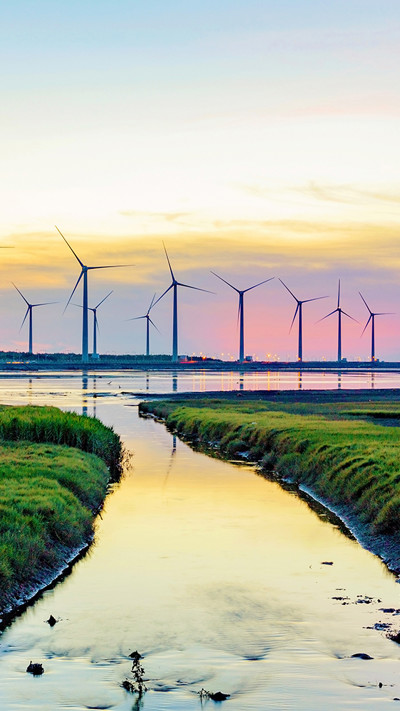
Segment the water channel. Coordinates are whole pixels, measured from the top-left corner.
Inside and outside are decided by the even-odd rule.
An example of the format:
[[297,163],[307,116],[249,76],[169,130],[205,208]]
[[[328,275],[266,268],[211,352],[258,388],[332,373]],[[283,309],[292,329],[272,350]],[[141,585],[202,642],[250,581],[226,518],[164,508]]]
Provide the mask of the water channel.
[[[101,709],[158,711],[215,708],[214,701],[201,702],[197,693],[202,688],[232,695],[222,706],[233,710],[378,710],[397,705],[393,700],[400,697],[400,646],[386,637],[386,630],[374,627],[390,623],[394,630],[400,629],[400,616],[381,609],[400,609],[400,585],[379,559],[346,536],[323,515],[319,517],[302,499],[257,475],[251,466],[227,463],[193,451],[154,420],[138,418],[138,398],[128,394],[134,392],[184,390],[220,390],[238,387],[239,374],[184,375],[129,373],[89,374],[83,376],[59,373],[0,378],[0,402],[12,404],[50,404],[96,416],[116,429],[134,454],[130,468],[109,495],[97,521],[94,544],[66,578],[45,593],[4,631],[0,638],[0,710],[5,711],[41,711]],[[149,690],[140,701],[119,686],[132,667],[128,654],[137,649],[142,655]],[[399,375],[347,377],[345,387],[400,387]],[[308,387],[337,387],[337,375],[311,374],[302,385]],[[264,373],[244,378],[243,387],[267,389]],[[46,672],[38,679],[25,672],[29,660],[42,661]],[[296,388],[296,374],[279,375],[279,387]],[[60,621],[52,628],[44,622],[52,613]],[[352,657],[360,652],[372,656],[371,661]]]

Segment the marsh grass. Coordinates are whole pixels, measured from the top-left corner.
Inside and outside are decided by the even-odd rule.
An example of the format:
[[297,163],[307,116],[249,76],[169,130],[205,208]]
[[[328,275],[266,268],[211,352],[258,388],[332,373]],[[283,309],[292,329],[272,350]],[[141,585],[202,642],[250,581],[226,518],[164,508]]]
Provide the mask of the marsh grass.
[[274,469],[280,477],[305,485],[331,505],[348,506],[373,533],[391,534],[400,531],[400,429],[396,427],[384,427],[367,420],[371,417],[395,419],[399,412],[399,403],[367,403],[363,406],[352,407],[352,403],[292,403],[279,404],[266,401],[205,400],[192,403],[188,401],[175,403],[171,401],[143,403],[140,411],[149,412],[165,418],[168,427],[179,434],[207,446],[218,447],[223,454],[229,457],[246,452],[248,459],[259,462],[267,470]]
[[97,420],[59,411],[51,407],[0,407],[0,610],[12,605],[24,591],[24,587],[44,571],[57,569],[61,559],[84,544],[92,535],[94,515],[104,500],[111,472],[115,478],[121,466],[122,447],[118,435]]

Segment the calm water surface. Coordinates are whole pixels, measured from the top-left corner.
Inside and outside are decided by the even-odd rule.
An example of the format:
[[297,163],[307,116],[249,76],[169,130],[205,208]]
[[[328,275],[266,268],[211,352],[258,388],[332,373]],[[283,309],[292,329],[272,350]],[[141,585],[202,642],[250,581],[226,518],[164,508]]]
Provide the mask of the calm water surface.
[[[380,608],[400,608],[400,586],[379,560],[314,513],[302,500],[255,474],[251,467],[234,465],[196,453],[168,433],[162,425],[137,416],[137,399],[123,393],[150,389],[154,391],[218,389],[237,387],[238,375],[220,374],[177,377],[174,385],[171,374],[142,374],[112,373],[102,377],[58,375],[0,379],[0,402],[50,404],[96,415],[116,429],[134,454],[132,466],[108,498],[97,522],[95,542],[88,554],[75,565],[72,573],[25,612],[0,636],[0,709],[53,711],[62,709],[185,710],[202,708],[196,692],[203,688],[232,694],[223,708],[244,710],[385,709],[396,705],[393,699],[400,696],[400,647],[386,638],[385,631],[372,629],[377,622],[390,622],[395,630],[400,629],[400,617]],[[142,654],[149,690],[140,703],[119,686],[130,670],[129,652],[138,649]],[[37,679],[24,672],[30,660],[43,662],[45,674]],[[376,387],[399,387],[395,374],[374,379]],[[244,387],[266,389],[265,377],[251,374]],[[280,384],[293,388],[296,374],[279,375]],[[337,387],[337,376],[329,375],[322,387]],[[61,620],[51,629],[44,621],[52,614]],[[322,375],[315,374],[307,380],[307,387],[315,387]],[[350,658],[361,651],[370,654],[372,661]],[[202,703],[211,711],[215,702]]]

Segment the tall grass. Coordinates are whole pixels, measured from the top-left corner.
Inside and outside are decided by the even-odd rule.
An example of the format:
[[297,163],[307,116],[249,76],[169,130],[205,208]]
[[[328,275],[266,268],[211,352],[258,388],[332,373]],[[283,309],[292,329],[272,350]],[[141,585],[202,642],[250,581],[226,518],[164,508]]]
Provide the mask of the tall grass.
[[[326,406],[307,404],[307,414],[294,414],[295,406],[286,405],[284,410],[267,402],[230,402],[214,399],[210,408],[210,401],[178,403],[169,402],[143,403],[140,412],[151,412],[166,419],[168,427],[185,437],[208,446],[216,444],[227,457],[245,455],[280,476],[308,486],[328,503],[348,506],[373,533],[391,534],[400,532],[400,429],[396,427],[383,427],[363,419],[371,415],[371,403],[362,408],[358,402],[356,413],[347,402],[345,407],[329,404],[327,418],[320,414]],[[380,417],[388,410],[382,404],[373,411]],[[389,408],[391,418],[396,414],[395,408]]]
[[105,496],[111,472],[114,478],[120,472],[122,448],[118,435],[95,419],[62,412],[52,407],[0,407],[0,611],[10,607],[30,588],[43,584],[43,576],[59,567],[60,561],[89,540],[92,533],[94,516]]
[[97,418],[82,416],[72,412],[63,412],[54,407],[41,407],[33,406],[15,407],[1,406],[0,411],[0,442],[8,440],[16,441],[25,440],[33,442],[46,442],[56,444],[64,444],[96,455],[103,459],[113,474],[118,473],[121,461],[122,447],[119,436],[109,427],[104,426]]

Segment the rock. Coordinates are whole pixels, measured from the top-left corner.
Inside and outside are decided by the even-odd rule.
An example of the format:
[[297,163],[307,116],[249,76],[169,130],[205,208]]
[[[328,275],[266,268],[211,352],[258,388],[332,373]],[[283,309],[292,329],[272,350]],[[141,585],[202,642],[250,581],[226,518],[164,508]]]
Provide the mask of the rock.
[[126,679],[122,682],[121,686],[127,691],[131,693],[133,693],[135,692],[135,688],[133,684],[127,679]]
[[135,661],[137,662],[138,661],[141,659],[142,659],[142,655],[137,651],[133,651],[129,656],[131,658]]
[[209,698],[214,701],[221,701],[226,700],[230,696],[229,694],[225,694],[219,691],[218,692],[209,694]]
[[393,613],[395,612],[395,608],[379,608],[380,610],[381,611],[385,613]]
[[26,672],[31,673],[31,674],[36,676],[41,675],[44,673],[44,669],[41,663],[32,663],[32,661],[31,660],[26,670]]
[[351,658],[358,658],[364,660],[371,660],[374,658],[369,655],[365,653],[356,653],[352,655]]
[[46,621],[49,625],[49,626],[53,627],[57,622],[57,621],[51,613],[49,617]]
[[322,561],[321,564],[324,565],[331,565],[329,566],[333,565],[333,561]]
[[396,632],[398,633],[388,634],[387,637],[398,644],[400,644],[400,632]]

